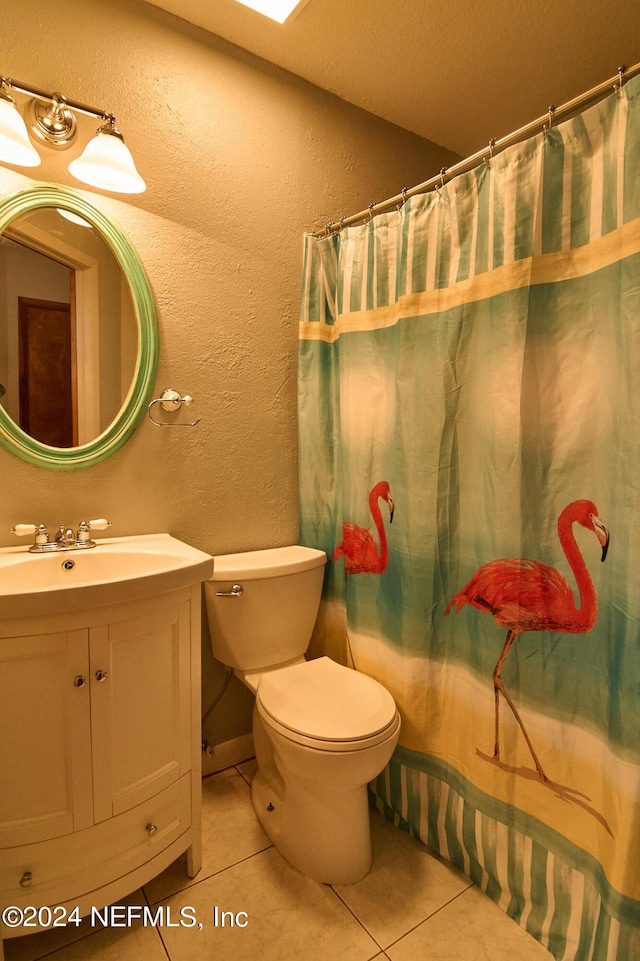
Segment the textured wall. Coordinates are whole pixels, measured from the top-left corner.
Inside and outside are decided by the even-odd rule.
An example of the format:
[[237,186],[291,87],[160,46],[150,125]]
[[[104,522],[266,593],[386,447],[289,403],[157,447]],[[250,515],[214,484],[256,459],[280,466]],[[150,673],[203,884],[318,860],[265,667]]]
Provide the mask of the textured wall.
[[[145,194],[122,200],[89,190],[86,195],[119,223],[139,250],[157,300],[160,332],[159,392],[167,385],[193,395],[201,424],[194,430],[158,430],[145,419],[125,446],[105,463],[80,472],[58,473],[31,467],[0,448],[0,547],[15,543],[8,530],[15,522],[76,523],[82,518],[107,515],[113,522],[112,535],[166,531],[212,554],[293,543],[298,537],[296,415],[297,316],[303,232],[428,178],[456,158],[426,141],[378,119],[226,43],[137,0],[59,0],[54,17],[46,0],[4,0],[0,25],[3,75],[113,111],[148,188]],[[211,739],[218,742],[249,730],[249,700],[236,682],[212,719]],[[83,147],[76,144],[60,156],[42,148],[43,163],[33,177],[78,187],[65,168]],[[222,673],[204,645],[206,699],[214,691]],[[20,182],[17,173],[0,168],[0,190]],[[97,124],[88,117],[78,120],[84,144]],[[50,53],[60,36],[64,48]]]

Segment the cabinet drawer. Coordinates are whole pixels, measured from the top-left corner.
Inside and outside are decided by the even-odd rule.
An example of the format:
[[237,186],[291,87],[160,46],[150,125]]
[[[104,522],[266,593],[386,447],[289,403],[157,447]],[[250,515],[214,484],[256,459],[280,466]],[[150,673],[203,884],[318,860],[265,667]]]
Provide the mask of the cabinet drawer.
[[[191,821],[191,782],[189,773],[156,796],[118,816],[71,835],[39,843],[0,850],[0,904],[31,905],[53,905],[78,897],[132,871],[154,857],[189,829]],[[28,886],[21,886],[20,882],[28,872],[32,876]]]

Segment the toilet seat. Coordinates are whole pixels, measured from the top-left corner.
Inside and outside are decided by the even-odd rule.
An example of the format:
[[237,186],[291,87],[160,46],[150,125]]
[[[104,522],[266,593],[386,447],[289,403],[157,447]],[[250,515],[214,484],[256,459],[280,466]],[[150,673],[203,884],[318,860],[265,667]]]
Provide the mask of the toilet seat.
[[394,735],[399,724],[399,717],[392,695],[373,678],[338,664],[326,656],[299,663],[263,674],[258,685],[256,697],[256,706],[259,713],[268,724],[290,740],[319,750],[338,751],[354,751],[371,747]]

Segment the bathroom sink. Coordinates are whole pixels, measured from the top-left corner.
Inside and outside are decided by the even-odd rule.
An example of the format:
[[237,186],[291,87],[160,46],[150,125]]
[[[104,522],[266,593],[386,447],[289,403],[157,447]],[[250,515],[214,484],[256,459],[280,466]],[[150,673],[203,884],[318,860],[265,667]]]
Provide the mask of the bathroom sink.
[[99,539],[94,548],[84,550],[60,551],[45,554],[29,553],[27,548],[19,547],[0,549],[0,619],[66,612],[133,600],[197,583],[211,576],[213,569],[213,558],[166,533]]

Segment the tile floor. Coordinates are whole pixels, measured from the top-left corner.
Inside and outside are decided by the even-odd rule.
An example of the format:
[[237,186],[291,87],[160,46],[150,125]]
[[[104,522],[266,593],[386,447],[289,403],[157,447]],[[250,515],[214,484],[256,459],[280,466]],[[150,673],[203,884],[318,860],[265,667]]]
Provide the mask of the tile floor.
[[454,868],[435,857],[415,839],[386,823],[378,811],[372,811],[373,865],[369,875],[356,885],[328,886],[307,879],[285,861],[272,846],[254,816],[248,789],[255,762],[249,761],[206,778],[203,783],[203,867],[196,880],[187,879],[183,857],[126,901],[132,905],[167,906],[171,911],[171,919],[196,917],[203,927],[156,927],[135,923],[130,927],[113,927],[90,933],[72,927],[5,941],[5,961],[33,961],[46,957],[56,961],[238,961],[432,961],[549,961],[551,956]]

